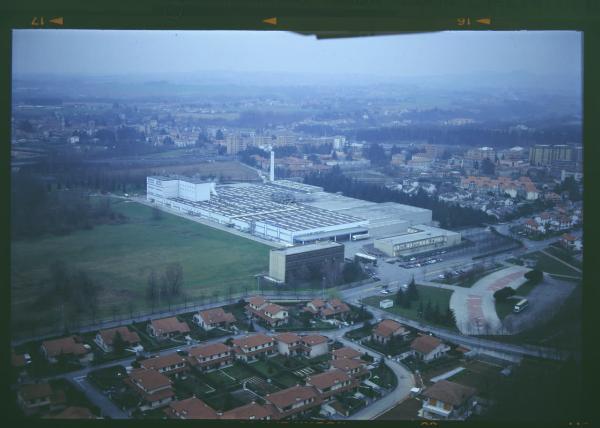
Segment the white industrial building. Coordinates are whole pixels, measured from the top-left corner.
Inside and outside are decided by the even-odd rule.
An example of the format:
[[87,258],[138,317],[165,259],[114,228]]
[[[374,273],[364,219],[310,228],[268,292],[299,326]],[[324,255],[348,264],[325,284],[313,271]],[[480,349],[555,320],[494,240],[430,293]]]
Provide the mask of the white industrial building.
[[408,229],[406,233],[399,235],[374,240],[374,247],[389,256],[395,257],[421,253],[437,249],[444,248],[459,244],[461,240],[461,233],[454,232],[439,228],[423,225],[417,225]]
[[375,247],[391,255],[410,253],[413,249],[423,251],[460,242],[460,235],[440,229],[428,227],[432,219],[431,210],[391,202],[376,203],[325,192],[322,188],[287,180],[272,180],[264,184],[238,183],[218,186],[211,182],[179,177],[149,176],[147,180],[147,201],[175,211],[196,216],[267,239],[290,245],[303,244],[320,241],[346,241],[364,235],[375,238]]

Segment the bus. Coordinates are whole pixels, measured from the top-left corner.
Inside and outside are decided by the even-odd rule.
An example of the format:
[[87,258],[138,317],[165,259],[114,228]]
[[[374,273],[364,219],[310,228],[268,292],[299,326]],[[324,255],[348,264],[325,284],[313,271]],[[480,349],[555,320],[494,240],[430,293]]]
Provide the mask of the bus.
[[368,232],[366,233],[352,235],[351,239],[354,241],[358,240],[367,239],[370,237],[369,233]]
[[516,313],[518,313],[522,311],[529,306],[527,305],[529,304],[527,299],[523,299],[520,301],[514,306],[513,311]]

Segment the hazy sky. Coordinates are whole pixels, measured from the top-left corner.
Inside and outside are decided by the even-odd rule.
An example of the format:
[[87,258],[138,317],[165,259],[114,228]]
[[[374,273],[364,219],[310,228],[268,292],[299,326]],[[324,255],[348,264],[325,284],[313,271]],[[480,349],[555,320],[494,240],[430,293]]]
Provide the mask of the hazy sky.
[[32,30],[13,31],[13,71],[18,74],[35,72],[48,73],[123,74],[145,72],[189,72],[221,70],[338,73],[342,72],[388,76],[404,76],[458,74],[484,71],[577,74],[581,72],[581,33],[564,31],[544,32],[451,32],[325,40],[318,40],[313,36],[306,36],[283,32],[213,31],[127,31],[105,30]]

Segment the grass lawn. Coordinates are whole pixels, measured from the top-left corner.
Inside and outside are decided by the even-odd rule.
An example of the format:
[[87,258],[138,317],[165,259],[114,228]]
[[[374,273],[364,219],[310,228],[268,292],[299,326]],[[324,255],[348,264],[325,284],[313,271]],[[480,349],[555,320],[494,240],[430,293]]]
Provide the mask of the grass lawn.
[[474,360],[461,365],[466,369],[462,371],[447,379],[447,380],[475,388],[480,395],[489,397],[493,390],[493,385],[502,380],[502,376],[499,372],[504,368],[498,366],[480,361]]
[[279,370],[272,364],[268,361],[260,361],[260,360],[250,364],[251,367],[259,372],[266,378],[272,377],[277,374]]
[[232,366],[221,370],[239,381],[241,381],[250,377],[254,376],[254,373],[242,365],[240,364],[235,364]]
[[221,388],[227,388],[237,383],[237,379],[235,377],[227,375],[221,370],[217,370],[204,375],[210,384],[218,390]]
[[[434,308],[437,304],[441,312],[444,313],[449,306],[450,298],[453,291],[439,288],[421,285],[417,285],[417,288],[419,296],[418,300],[412,302],[409,308],[394,306],[385,310],[385,311],[415,320],[420,320],[417,314],[419,307],[419,302],[423,302],[425,306],[429,300]],[[363,303],[379,308],[379,303],[381,300],[393,298],[395,296],[391,295],[389,296],[373,296],[363,299]],[[440,327],[451,328],[446,325],[440,325]],[[431,324],[435,323],[429,322]]]
[[[536,259],[536,268],[550,274],[573,276],[577,277],[581,277],[581,273],[573,269],[551,257],[547,256],[547,255],[537,251],[522,256],[523,259]],[[557,254],[556,257],[561,258]]]
[[424,419],[417,416],[418,412],[422,406],[422,402],[414,398],[408,398],[399,404],[395,407],[376,418],[378,420],[388,420],[392,421],[401,420],[422,420]]
[[230,286],[234,291],[243,291],[245,287],[252,289],[255,285],[254,274],[267,270],[269,250],[268,246],[196,223],[167,213],[162,213],[162,220],[152,220],[152,208],[133,202],[113,201],[113,210],[129,217],[127,223],[114,225],[100,225],[91,230],[81,230],[66,236],[50,236],[29,240],[21,240],[11,243],[11,302],[13,329],[48,326],[58,321],[59,311],[45,304],[44,297],[50,292],[49,267],[55,260],[63,260],[71,271],[84,270],[101,287],[98,318],[111,316],[114,312],[121,314],[129,313],[127,302],[133,302],[136,312],[148,309],[145,293],[147,278],[152,268],[161,272],[168,263],[178,262],[182,265],[184,278],[183,292],[187,300],[199,300],[200,295],[208,297],[218,292],[222,297]]
[[281,384],[287,388],[290,387],[295,386],[299,384],[299,380],[294,376],[288,373],[283,373],[273,377],[273,381],[277,382]]

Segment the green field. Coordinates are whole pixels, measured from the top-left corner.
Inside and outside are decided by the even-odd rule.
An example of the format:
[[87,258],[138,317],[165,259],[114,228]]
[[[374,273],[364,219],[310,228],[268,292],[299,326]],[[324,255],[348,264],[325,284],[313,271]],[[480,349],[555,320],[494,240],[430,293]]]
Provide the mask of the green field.
[[[384,310],[413,320],[420,320],[417,314],[421,301],[425,306],[429,300],[432,306],[438,305],[440,311],[443,313],[449,308],[450,297],[454,291],[429,286],[417,285],[419,300],[411,302],[410,308],[395,306]],[[391,295],[387,296],[373,296],[363,299],[363,303],[379,308],[379,301],[386,299],[390,299],[394,300],[395,295]],[[447,328],[449,326],[442,326]]]
[[152,218],[152,208],[134,202],[114,201],[113,210],[127,215],[128,221],[124,224],[96,226],[93,230],[81,230],[66,236],[51,236],[30,240],[11,242],[11,293],[12,321],[16,329],[30,329],[34,326],[46,326],[56,323],[59,315],[57,310],[46,305],[42,296],[49,294],[50,280],[49,266],[56,260],[63,260],[70,271],[84,270],[101,287],[98,318],[107,317],[115,313],[124,314],[129,312],[128,302],[133,302],[135,312],[145,311],[149,306],[145,297],[147,278],[151,268],[161,273],[167,264],[177,262],[182,265],[184,279],[183,294],[188,301],[211,297],[217,293],[223,297],[230,287],[235,291],[242,291],[246,287],[251,290],[256,286],[253,275],[265,271],[268,266],[268,246],[165,213],[159,221]]
[[527,254],[521,257],[524,259],[531,259],[536,260],[536,268],[550,274],[563,275],[577,277],[581,277],[581,273],[571,268],[565,264],[560,262],[552,258],[541,252],[537,251],[535,252]]

